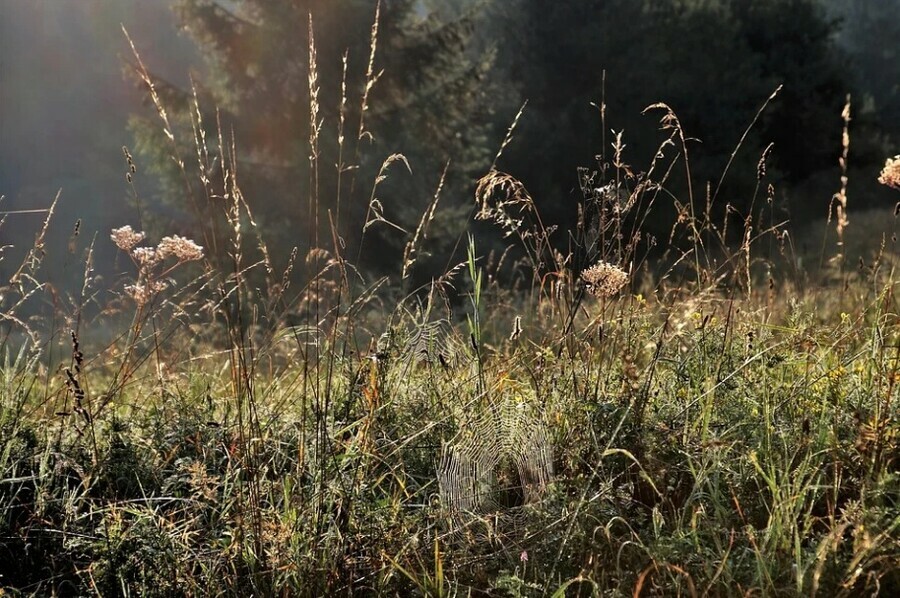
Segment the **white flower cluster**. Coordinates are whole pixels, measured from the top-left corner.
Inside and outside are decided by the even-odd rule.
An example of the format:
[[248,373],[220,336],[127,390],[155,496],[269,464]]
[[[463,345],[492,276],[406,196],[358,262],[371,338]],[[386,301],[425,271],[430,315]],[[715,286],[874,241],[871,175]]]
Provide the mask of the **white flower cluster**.
[[120,228],[113,229],[111,233],[111,238],[118,248],[124,251],[130,252],[142,241],[146,238],[143,232],[135,232],[129,224]]
[[157,257],[161,260],[171,256],[182,262],[199,260],[203,258],[203,248],[191,240],[177,235],[162,238],[157,248]]
[[607,298],[612,296],[619,292],[628,281],[629,277],[628,273],[619,267],[604,261],[600,261],[582,272],[581,277],[585,283],[589,293],[599,298]]
[[[149,303],[155,295],[169,286],[165,278],[168,274],[182,263],[200,260],[204,257],[203,248],[191,240],[177,235],[164,237],[156,247],[138,246],[146,237],[146,233],[134,231],[131,226],[126,225],[112,230],[110,237],[117,247],[129,254],[138,269],[138,280],[133,284],[126,286],[124,290],[140,307]],[[175,264],[164,267],[159,266],[169,258],[175,258]]]
[[878,180],[882,184],[900,190],[900,155],[899,155],[887,160]]

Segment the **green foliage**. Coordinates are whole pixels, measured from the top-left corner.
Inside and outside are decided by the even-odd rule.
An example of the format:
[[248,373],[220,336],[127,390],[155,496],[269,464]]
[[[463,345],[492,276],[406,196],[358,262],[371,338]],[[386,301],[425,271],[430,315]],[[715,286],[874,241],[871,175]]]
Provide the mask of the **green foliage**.
[[[552,304],[519,299],[511,311],[489,276],[482,278],[470,247],[481,330],[478,354],[459,353],[455,359],[430,360],[468,332],[462,321],[435,327],[423,349],[414,318],[393,316],[391,339],[374,356],[337,357],[331,371],[288,360],[255,379],[256,437],[240,420],[215,351],[169,366],[165,377],[137,372],[112,409],[94,421],[96,450],[72,419],[31,409],[44,392],[34,392],[15,430],[4,429],[0,481],[6,554],[17,557],[4,560],[3,583],[18,590],[141,595],[270,593],[335,594],[349,593],[451,595],[471,586],[519,596],[588,594],[627,589],[672,593],[703,589],[717,595],[739,586],[763,593],[830,594],[842,589],[896,589],[900,536],[898,392],[893,283],[865,301],[815,294],[765,307],[746,301],[685,296],[666,304],[630,297],[587,303],[567,342],[557,336],[555,320],[526,322],[521,339],[491,341],[511,327],[513,314],[546,312]],[[513,409],[524,422],[528,404],[537,405],[553,457],[553,479],[530,504],[493,505],[499,512],[476,514],[465,529],[453,529],[466,515],[451,516],[436,497],[437,455],[482,410]],[[19,362],[19,370],[4,369],[4,408],[8,411],[34,363]],[[330,388],[327,402],[300,395],[304,389]],[[106,373],[96,368],[81,379],[95,387]],[[467,443],[488,442],[489,425]]]
[[[894,102],[891,78],[873,75],[894,67],[865,31],[889,39],[890,24],[876,9],[858,9],[820,0],[701,0],[581,2],[553,8],[528,0],[506,3],[466,0],[444,3],[389,2],[382,7],[374,69],[367,75],[374,7],[370,1],[291,2],[184,0],[177,5],[181,22],[208,59],[205,74],[196,76],[203,121],[215,146],[215,106],[220,107],[226,146],[235,132],[239,184],[278,265],[295,245],[307,250],[313,237],[330,240],[332,222],[344,241],[343,252],[383,271],[405,248],[449,158],[451,165],[414,282],[423,282],[442,270],[458,246],[465,226],[472,179],[486,170],[499,136],[523,99],[529,103],[499,167],[520,176],[549,224],[569,228],[575,223],[577,195],[583,185],[577,167],[596,168],[595,186],[612,181],[615,132],[624,132],[622,158],[629,163],[649,162],[664,138],[655,119],[641,110],[662,101],[678,115],[689,153],[665,181],[665,192],[708,216],[737,243],[745,218],[766,208],[773,219],[820,217],[838,183],[843,124],[841,113],[848,93],[854,92],[850,183],[857,206],[877,204],[886,196],[870,176],[890,150],[885,145]],[[161,198],[188,214],[201,190],[187,190],[164,134],[152,119],[135,118],[132,123],[141,157],[165,180]],[[161,96],[179,133],[180,151],[189,166],[193,163],[190,93],[158,81]],[[310,118],[308,15],[312,15],[317,47],[317,113]],[[660,206],[644,230],[663,240],[680,217],[680,208]],[[413,176],[396,167],[382,173],[379,166],[396,151],[408,157]],[[768,183],[779,185],[770,207],[761,200]],[[868,65],[865,78],[852,77],[852,63]],[[342,101],[342,55],[349,57]],[[361,99],[372,79],[377,79],[362,111]],[[193,215],[198,222],[210,217],[200,208]],[[311,121],[321,123],[321,131],[311,137]],[[556,235],[557,248],[567,241]]]
[[[471,235],[465,261],[445,271],[425,292],[359,291],[353,264],[315,245],[308,260],[326,265],[290,300],[282,301],[288,277],[275,284],[268,259],[255,264],[242,255],[248,211],[234,164],[264,155],[302,163],[304,151],[260,143],[245,152],[214,140],[211,161],[197,119],[179,92],[159,86],[161,115],[177,153],[183,128],[195,134],[202,171],[202,234],[222,245],[203,247],[173,236],[150,248],[133,229],[113,230],[110,240],[132,258],[137,275],[96,319],[60,310],[53,322],[24,321],[17,310],[27,299],[55,299],[55,291],[37,279],[49,217],[19,271],[0,314],[6,324],[0,348],[0,591],[41,595],[460,595],[483,591],[512,596],[897,593],[900,583],[900,368],[897,281],[883,243],[872,267],[829,269],[820,287],[784,252],[791,273],[772,274],[782,262],[757,246],[786,240],[777,227],[757,231],[747,218],[741,248],[729,251],[726,234],[691,205],[680,205],[678,229],[689,239],[686,254],[651,262],[643,257],[645,233],[675,166],[687,163],[684,125],[671,107],[656,105],[667,138],[643,175],[625,164],[621,137],[613,166],[580,175],[584,196],[566,255],[550,245],[552,230],[518,178],[493,169],[477,183],[480,213],[520,245],[513,286],[504,282],[501,258],[481,260]],[[232,41],[229,52],[210,40],[226,89],[214,91],[215,77],[198,95],[205,104],[218,93],[234,124],[260,84],[302,91],[302,72],[260,78],[256,63],[230,68],[243,39],[262,57],[285,23],[304,20],[295,3],[247,0],[240,18],[209,2],[183,2],[184,17],[221,25],[210,39]],[[711,36],[723,15],[742,14],[728,30],[750,47],[754,38],[740,28],[776,19],[766,8],[737,3],[631,4],[635,26],[668,35],[687,22]],[[388,168],[406,160],[393,154],[379,166],[361,227],[397,225],[376,194]],[[316,175],[326,155],[314,153],[309,165],[309,215],[318,213]],[[122,333],[111,342],[86,341],[81,330],[120,323]],[[188,261],[204,272],[184,286],[177,280]],[[589,21],[585,6],[562,5],[561,14]],[[778,2],[806,19],[808,2]],[[453,312],[457,293],[467,293],[465,316]],[[314,109],[308,151],[319,143]],[[313,220],[308,245],[316,242],[321,220]],[[263,292],[252,282],[258,270],[268,283]],[[823,39],[825,25],[798,45]],[[430,209],[414,235],[427,230]]]
[[[842,55],[832,40],[835,28],[814,0],[634,2],[630,0],[568,3],[548,11],[543,3],[524,0],[512,3],[503,14],[516,25],[507,28],[498,63],[509,66],[508,79],[529,102],[514,144],[503,159],[507,169],[520,175],[550,221],[571,224],[575,217],[570,193],[577,188],[576,167],[598,163],[608,182],[611,175],[613,131],[625,131],[625,161],[642,163],[650,160],[660,139],[653,118],[639,115],[644,107],[663,101],[677,113],[687,136],[700,141],[688,144],[690,167],[694,174],[697,210],[707,201],[700,191],[708,180],[714,186],[758,109],[780,84],[784,87],[742,144],[719,197],[712,204],[718,222],[729,204],[744,214],[752,203],[756,167],[767,144],[774,143],[770,164],[777,179],[798,183],[836,165],[841,143],[841,111],[846,94],[852,87]],[[666,187],[678,198],[686,194],[682,167]],[[672,216],[660,217],[656,233],[669,229]],[[803,204],[790,207],[802,216]]]
[[[490,83],[485,78],[492,61],[492,53],[472,53],[475,14],[468,12],[445,22],[420,13],[414,0],[381,3],[375,41],[370,34],[376,17],[376,3],[356,0],[278,2],[251,0],[230,3],[205,0],[182,0],[175,6],[181,23],[207,59],[205,73],[194,75],[201,114],[212,153],[216,154],[217,116],[227,145],[237,143],[236,169],[242,192],[276,259],[282,261],[294,245],[306,250],[315,232],[330,240],[332,223],[344,238],[346,253],[355,257],[361,248],[359,234],[371,215],[370,188],[383,161],[396,152],[405,155],[416,177],[395,170],[380,187],[378,199],[386,219],[412,232],[434,192],[439,172],[450,162],[439,219],[444,244],[452,243],[465,227],[465,190],[474,176],[488,165]],[[148,163],[164,182],[163,200],[201,222],[207,213],[193,210],[192,202],[206,203],[201,190],[185,189],[184,179],[170,156],[172,148],[155,119],[135,118],[131,126],[138,140],[139,161]],[[178,150],[193,174],[196,116],[190,92],[158,81],[156,87],[174,125]],[[407,240],[393,228],[377,225],[366,233],[381,250],[361,253],[368,265],[382,268],[397,262]],[[310,32],[314,32],[315,71],[311,73]]]
[[840,29],[837,40],[850,56],[852,67],[852,75],[865,95],[862,98],[864,109],[877,115],[878,126],[891,137],[895,144],[900,133],[900,78],[900,59],[895,42],[900,36],[900,21],[896,18],[900,5],[897,0],[887,0],[880,2],[856,2],[852,0],[823,0],[824,4],[834,16],[840,19]]

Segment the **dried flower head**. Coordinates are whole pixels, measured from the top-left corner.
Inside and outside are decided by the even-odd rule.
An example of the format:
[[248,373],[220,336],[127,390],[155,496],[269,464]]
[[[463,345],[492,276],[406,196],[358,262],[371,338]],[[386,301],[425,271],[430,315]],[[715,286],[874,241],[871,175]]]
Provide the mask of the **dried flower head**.
[[125,292],[140,306],[147,304],[155,294],[160,292],[167,287],[166,281],[153,281],[146,283],[139,283],[125,286]]
[[900,155],[899,155],[887,160],[883,169],[878,179],[880,183],[898,190],[900,190]]
[[160,255],[156,248],[146,247],[139,247],[133,249],[131,252],[132,257],[139,266],[143,268],[151,267],[160,261],[164,257]]
[[203,258],[203,248],[190,239],[184,238],[177,235],[169,237],[164,237],[160,242],[157,248],[157,253],[160,259],[164,259],[168,257],[175,257],[179,262],[194,261],[199,260]]
[[120,249],[124,251],[130,251],[139,243],[145,239],[145,232],[135,232],[129,224],[120,228],[112,229],[110,238],[116,245]]
[[627,282],[629,277],[628,273],[616,265],[601,261],[582,272],[581,277],[585,283],[589,293],[599,298],[605,298],[613,296],[621,290]]

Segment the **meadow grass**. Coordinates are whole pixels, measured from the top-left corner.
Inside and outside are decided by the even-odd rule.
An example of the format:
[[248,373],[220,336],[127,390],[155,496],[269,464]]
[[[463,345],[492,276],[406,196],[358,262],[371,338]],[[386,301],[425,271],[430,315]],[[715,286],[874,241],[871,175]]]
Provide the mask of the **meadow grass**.
[[[676,164],[690,176],[687,139],[673,110],[660,103],[662,140],[656,156],[642,172],[623,163],[621,134],[597,171],[583,170],[579,220],[565,252],[520,180],[493,167],[477,184],[474,215],[497,225],[512,241],[508,251],[484,256],[471,236],[466,257],[421,289],[364,278],[343,254],[342,230],[317,194],[319,177],[338,176],[337,191],[355,186],[352,164],[322,173],[314,39],[310,34],[311,163],[308,244],[294,250],[278,273],[238,183],[235,144],[220,129],[208,137],[197,105],[186,155],[138,56],[138,64],[199,214],[208,214],[198,243],[173,235],[152,243],[142,231],[122,226],[96,242],[114,243],[132,266],[99,302],[92,243],[86,246],[83,288],[47,313],[33,308],[54,291],[39,279],[47,224],[2,293],[0,332],[0,589],[10,595],[258,596],[367,595],[507,596],[894,595],[900,590],[900,425],[898,419],[900,348],[892,238],[886,235],[859,267],[823,243],[820,274],[808,274],[772,207],[715,221],[714,199],[668,198],[666,184]],[[440,183],[396,270],[406,282],[438,205]],[[674,202],[679,217],[667,241],[643,232],[661,199]],[[365,227],[391,226],[375,190],[399,155],[391,155],[372,185]],[[840,253],[854,230],[843,180],[838,195]],[[370,134],[361,118],[354,145],[339,122],[338,153],[360,159],[357,143]],[[773,198],[762,155],[758,175],[759,205]],[[128,184],[137,195],[135,159],[125,150]],[[882,181],[895,186],[897,163],[888,161]],[[119,330],[110,341],[91,333],[99,328]],[[370,60],[363,105],[375,80]]]
[[[6,292],[0,398],[3,589],[21,595],[409,595],[839,595],[864,591],[890,595],[900,582],[900,440],[896,406],[900,358],[893,265],[884,249],[863,268],[829,267],[825,286],[772,276],[745,288],[722,283],[723,273],[688,271],[681,286],[600,260],[578,274],[550,250],[540,228],[519,231],[530,277],[518,280],[484,268],[473,239],[465,262],[423,293],[400,296],[346,287],[342,265],[330,256],[318,285],[309,284],[276,320],[240,269],[218,276],[195,243],[175,236],[150,245],[140,232],[120,227],[108,240],[133,258],[134,274],[103,313],[91,319],[61,315],[66,331],[41,329],[48,321],[16,315],[45,290],[38,280],[41,235]],[[504,196],[492,207],[498,223],[513,226],[508,209],[535,210],[510,177],[503,179]],[[80,341],[114,310],[132,311],[132,319],[112,343]],[[604,189],[601,201],[620,210],[623,198]],[[459,304],[445,290],[452,284],[461,291]],[[173,271],[193,269],[195,275],[177,278]]]
[[[215,351],[184,327],[129,339],[95,353],[71,340],[72,364],[49,370],[31,345],[6,354],[2,384],[3,585],[8,592],[41,595],[262,595],[333,594],[546,595],[565,587],[564,594],[830,595],[897,588],[900,526],[896,392],[900,368],[893,282],[877,291],[855,279],[844,292],[770,300],[687,293],[667,300],[632,294],[586,301],[575,326],[564,337],[547,300],[530,303],[489,284],[468,315],[476,334],[463,322],[413,312],[393,314],[385,334],[370,352],[345,351],[343,336],[320,339],[316,347],[298,331],[270,339],[254,356],[252,379],[243,381],[233,362],[236,349]],[[463,447],[481,464],[487,450],[499,457],[465,475],[450,447]],[[539,466],[549,471],[546,480],[531,474]],[[327,357],[330,367],[310,366]]]

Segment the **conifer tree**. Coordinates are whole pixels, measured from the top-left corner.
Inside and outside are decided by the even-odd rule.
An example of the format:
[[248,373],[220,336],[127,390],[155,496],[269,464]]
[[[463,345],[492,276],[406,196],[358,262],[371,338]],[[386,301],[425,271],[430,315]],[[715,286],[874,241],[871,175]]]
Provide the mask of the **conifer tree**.
[[866,95],[857,102],[858,106],[873,113],[876,124],[883,133],[893,138],[894,148],[900,139],[900,53],[897,40],[900,40],[900,0],[884,0],[877,2],[860,2],[856,0],[822,0],[831,13],[840,20],[840,29],[837,36],[838,42],[850,54],[852,75]]
[[[370,216],[369,203],[373,182],[386,158],[398,152],[407,158],[412,175],[395,160],[377,191],[386,218],[397,227],[376,223],[365,234],[366,243],[380,243],[369,265],[392,267],[408,238],[398,227],[411,234],[433,196],[447,161],[450,165],[432,235],[440,230],[448,246],[465,225],[470,195],[467,186],[490,163],[489,146],[495,144],[487,117],[487,73],[491,65],[491,53],[475,55],[470,51],[476,15],[471,11],[449,21],[424,12],[415,0],[249,0],[180,0],[175,8],[185,32],[196,42],[206,62],[202,73],[193,75],[206,128],[216,123],[216,109],[228,146],[233,131],[241,189],[270,244],[286,257],[293,245],[302,246],[308,227],[308,201],[315,194],[320,204],[320,230],[330,239],[329,222],[338,224],[350,258],[355,260],[359,233]],[[151,163],[163,180],[162,197],[183,216],[190,214],[189,199],[161,128],[152,118],[135,117],[132,122],[140,158]],[[157,80],[157,89],[180,134],[181,153],[188,157],[193,149],[191,133],[192,93]],[[310,97],[310,48],[315,50],[315,98]],[[312,173],[312,143],[317,146],[318,177]],[[312,135],[311,122],[318,122],[321,128]],[[372,45],[377,6],[377,19],[374,51]],[[318,112],[311,118],[311,100]]]
[[[832,40],[836,24],[829,20],[816,0],[665,0],[592,0],[557,4],[552,11],[540,0],[517,0],[506,5],[506,18],[513,24],[505,28],[497,63],[503,65],[510,81],[529,102],[514,144],[504,156],[509,168],[515,167],[551,222],[572,223],[576,214],[574,200],[580,194],[576,172],[578,166],[596,166],[596,154],[611,156],[612,129],[624,132],[626,163],[645,169],[661,140],[656,114],[640,114],[650,103],[665,102],[677,113],[687,135],[692,137],[690,163],[696,184],[716,183],[744,131],[763,102],[782,83],[784,87],[746,139],[728,173],[721,199],[712,208],[723,213],[729,204],[743,213],[751,205],[756,179],[756,164],[769,141],[775,143],[769,162],[771,176],[799,186],[826,169],[834,171],[841,148],[841,111],[850,86],[841,53]],[[681,167],[668,180],[670,191],[680,196],[685,192]],[[668,232],[672,224],[663,216],[649,225]],[[601,120],[600,101],[605,103],[605,120]]]

